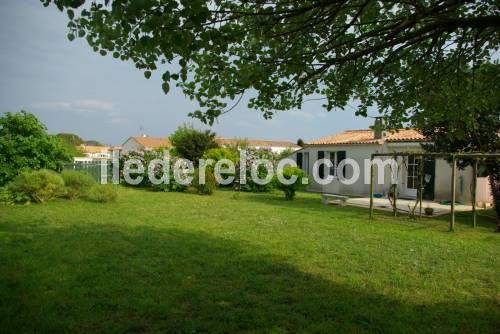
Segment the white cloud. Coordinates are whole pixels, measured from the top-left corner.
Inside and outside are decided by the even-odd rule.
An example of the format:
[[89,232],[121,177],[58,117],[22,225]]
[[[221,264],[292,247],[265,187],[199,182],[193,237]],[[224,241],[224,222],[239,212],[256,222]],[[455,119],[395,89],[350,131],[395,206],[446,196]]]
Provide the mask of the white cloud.
[[82,112],[84,113],[89,112],[108,111],[112,111],[114,107],[112,103],[108,101],[95,99],[80,99],[82,100],[66,101],[53,101],[36,103],[31,106],[38,109],[44,109],[63,110],[77,112]]

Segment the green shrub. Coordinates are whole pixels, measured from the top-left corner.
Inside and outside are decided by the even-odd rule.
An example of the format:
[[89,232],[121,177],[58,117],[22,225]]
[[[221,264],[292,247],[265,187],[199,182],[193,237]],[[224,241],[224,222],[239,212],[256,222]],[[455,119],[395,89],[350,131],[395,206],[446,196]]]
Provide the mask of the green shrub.
[[231,161],[236,164],[239,160],[239,153],[237,150],[229,148],[224,147],[220,147],[218,148],[214,148],[210,149],[204,153],[203,158],[207,160],[210,159],[214,160],[216,162],[223,159],[227,159]]
[[171,135],[169,139],[174,147],[172,153],[177,156],[187,159],[193,162],[193,164],[197,165],[198,161],[207,150],[218,147],[216,140],[216,134],[208,130],[199,130],[189,125],[184,125],[177,128]]
[[14,193],[10,191],[8,187],[0,187],[0,205],[6,205],[8,206],[16,204],[30,204],[31,200],[31,198],[27,195],[23,193]]
[[213,171],[209,168],[207,168],[205,174],[205,180],[204,184],[200,184],[199,174],[199,170],[195,169],[193,180],[191,184],[191,186],[195,188],[198,194],[203,195],[209,195],[213,194],[217,184]]
[[[174,158],[170,158],[170,165],[168,179],[168,183],[154,184],[151,183],[151,187],[153,191],[176,192],[183,192],[187,189],[187,185],[179,183],[175,180],[174,171],[174,165],[177,160]],[[160,168],[155,168],[153,171],[155,178],[159,179],[164,177],[164,171]]]
[[14,203],[13,194],[5,187],[0,187],[0,205],[13,205]]
[[85,195],[95,183],[91,176],[84,172],[78,171],[67,170],[62,172],[61,175],[65,183],[64,196],[70,199],[76,199]]
[[[236,149],[223,147],[213,148],[209,150],[203,155],[203,159],[208,160],[210,159],[214,161],[212,167],[214,167],[217,162],[221,160],[226,159],[234,163],[235,167],[239,161],[239,153]],[[234,181],[229,184],[222,185],[220,184],[218,185],[222,187],[227,186],[233,186]],[[227,174],[223,177],[228,177],[231,175]],[[235,177],[234,172],[231,176]]]
[[26,196],[37,203],[43,203],[51,199],[62,192],[64,189],[64,182],[61,176],[55,172],[49,170],[41,169],[43,170],[23,172],[16,177],[14,179],[8,186],[9,191],[13,193],[15,197],[20,198]]
[[87,199],[94,202],[104,203],[111,202],[116,200],[118,196],[118,191],[116,185],[103,185],[97,184],[92,186],[86,196]]
[[14,179],[22,170],[43,169],[57,170],[61,168],[63,163],[71,161],[73,157],[61,139],[55,136],[49,135],[45,126],[38,120],[36,116],[25,111],[15,113],[0,113],[0,186],[4,186]]
[[[242,166],[238,163],[236,167],[236,177],[234,183],[234,189],[239,191],[250,192],[268,192],[272,190],[274,185],[273,182],[271,182],[264,184],[260,184],[253,181],[251,174],[252,166],[256,161],[258,159],[265,159],[274,162],[274,157],[273,153],[265,150],[248,149],[247,152],[246,166],[244,167],[246,171],[246,182],[243,184],[239,177]],[[260,164],[257,170],[257,174],[260,179],[265,179],[268,174],[267,170],[264,165]]]
[[292,201],[295,196],[296,191],[304,188],[306,186],[302,183],[302,179],[305,177],[305,173],[302,169],[295,167],[288,166],[283,169],[283,177],[288,180],[293,176],[297,177],[296,181],[291,184],[284,184],[280,182],[276,176],[274,176],[274,185],[277,189],[282,190],[285,194],[285,198]]

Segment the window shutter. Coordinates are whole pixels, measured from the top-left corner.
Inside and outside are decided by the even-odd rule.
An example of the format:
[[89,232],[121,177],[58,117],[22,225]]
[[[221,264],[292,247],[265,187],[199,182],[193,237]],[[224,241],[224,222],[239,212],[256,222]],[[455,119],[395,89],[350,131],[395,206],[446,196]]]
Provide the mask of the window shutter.
[[[322,180],[324,178],[325,172],[325,166],[324,164],[320,166],[319,172],[319,176]],[[325,155],[325,152],[323,151],[318,151],[318,153],[317,160],[321,160],[324,159]]]
[[303,165],[303,154],[304,153],[300,152],[296,154],[296,158],[297,166],[302,169],[303,168],[302,163]]
[[[340,165],[340,162],[346,159],[346,151],[338,151],[337,154],[337,167],[339,163]],[[337,173],[343,173],[341,174],[345,179],[346,175],[345,173],[346,171],[346,167],[345,164],[340,172],[337,168]]]

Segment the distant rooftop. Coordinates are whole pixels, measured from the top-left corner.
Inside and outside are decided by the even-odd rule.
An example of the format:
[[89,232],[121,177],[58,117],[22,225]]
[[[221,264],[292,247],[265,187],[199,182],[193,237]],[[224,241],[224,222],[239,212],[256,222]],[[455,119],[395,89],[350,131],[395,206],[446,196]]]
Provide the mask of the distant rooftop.
[[276,147],[293,148],[297,148],[301,147],[290,141],[274,140],[248,139],[244,138],[230,138],[218,137],[216,140],[219,144],[224,145],[236,145],[242,142],[246,142],[249,146],[260,147]]
[[137,136],[131,137],[146,148],[155,149],[155,148],[170,147],[172,146],[170,140],[166,138],[159,137],[139,136]]

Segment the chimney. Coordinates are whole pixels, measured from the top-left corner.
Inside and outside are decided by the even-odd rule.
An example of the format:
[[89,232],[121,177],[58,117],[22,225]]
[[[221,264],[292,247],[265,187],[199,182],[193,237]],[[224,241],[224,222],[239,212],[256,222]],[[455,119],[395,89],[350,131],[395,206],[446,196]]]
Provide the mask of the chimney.
[[385,135],[385,127],[383,117],[375,117],[374,126],[373,124],[372,129],[374,133],[374,139],[383,139]]

